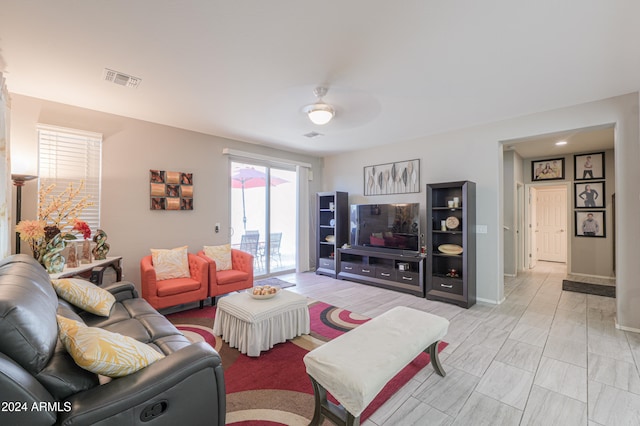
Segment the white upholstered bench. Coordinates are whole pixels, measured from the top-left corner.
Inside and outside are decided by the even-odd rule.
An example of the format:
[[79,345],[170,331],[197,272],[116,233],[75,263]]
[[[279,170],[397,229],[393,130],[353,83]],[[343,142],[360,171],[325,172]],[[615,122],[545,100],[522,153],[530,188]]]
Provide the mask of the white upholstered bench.
[[[411,308],[403,307],[396,307],[309,352],[303,359],[313,385],[315,398],[315,409],[311,425],[320,425],[324,417],[339,425],[359,425],[361,414],[364,410],[388,382],[423,351],[429,353],[433,367],[436,373],[444,377],[445,373],[439,361],[437,347],[438,343],[447,333],[449,321],[444,318]],[[340,404],[336,405],[327,400],[327,391],[333,395]]]

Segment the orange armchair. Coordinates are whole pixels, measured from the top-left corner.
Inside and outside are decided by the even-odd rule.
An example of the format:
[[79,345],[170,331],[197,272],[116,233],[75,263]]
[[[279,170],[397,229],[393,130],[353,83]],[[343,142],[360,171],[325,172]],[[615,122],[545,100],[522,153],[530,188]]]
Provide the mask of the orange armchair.
[[205,300],[208,296],[209,270],[208,263],[200,257],[188,252],[188,258],[190,273],[190,278],[180,278],[161,280],[157,280],[155,270],[153,266],[151,255],[143,257],[140,263],[142,294],[143,298],[149,302],[155,309],[159,309],[177,305],[196,301],[200,301],[200,308],[202,308]]
[[243,251],[231,248],[232,270],[216,271],[216,262],[205,254],[202,250],[196,254],[206,261],[209,267],[209,289],[208,296],[212,298],[213,303],[215,296],[229,293],[235,291],[253,287],[253,255]]

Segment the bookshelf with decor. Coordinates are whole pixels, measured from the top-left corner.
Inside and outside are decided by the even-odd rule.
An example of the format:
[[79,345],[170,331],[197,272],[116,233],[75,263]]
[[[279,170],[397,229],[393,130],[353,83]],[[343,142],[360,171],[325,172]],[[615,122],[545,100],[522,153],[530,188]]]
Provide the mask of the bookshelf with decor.
[[317,213],[316,246],[316,274],[326,275],[335,278],[337,273],[335,259],[337,252],[337,248],[349,243],[349,216],[348,193],[344,192],[319,192],[317,196],[316,209]]
[[427,299],[443,301],[453,303],[465,308],[471,307],[476,301],[476,273],[475,206],[476,202],[475,183],[470,181],[460,181],[447,183],[427,184],[427,267],[425,295]]

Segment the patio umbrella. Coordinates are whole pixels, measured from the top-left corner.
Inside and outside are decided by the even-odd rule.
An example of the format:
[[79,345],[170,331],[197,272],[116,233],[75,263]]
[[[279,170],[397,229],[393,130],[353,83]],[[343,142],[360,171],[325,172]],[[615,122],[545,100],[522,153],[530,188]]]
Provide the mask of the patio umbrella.
[[[266,187],[267,183],[267,174],[252,167],[246,167],[237,170],[232,176],[232,188],[241,188],[242,192],[243,222],[244,229],[246,232],[246,217],[245,194],[245,189],[260,187]],[[271,186],[275,186],[283,183],[287,183],[287,180],[273,176],[271,176],[270,181]]]

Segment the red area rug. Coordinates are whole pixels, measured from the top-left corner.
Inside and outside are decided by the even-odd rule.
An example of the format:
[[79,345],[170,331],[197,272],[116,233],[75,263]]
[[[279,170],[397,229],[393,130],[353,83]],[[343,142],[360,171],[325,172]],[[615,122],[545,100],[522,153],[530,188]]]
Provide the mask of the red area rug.
[[[168,319],[193,341],[205,341],[212,345],[221,355],[224,369],[227,398],[227,425],[307,425],[312,417],[314,405],[313,390],[302,359],[307,352],[365,322],[370,319],[324,303],[310,301],[311,334],[277,345],[269,351],[262,352],[260,357],[254,358],[243,355],[212,334],[212,330],[216,307],[206,307],[168,315]],[[361,416],[362,423],[430,361],[429,354],[423,353],[387,384]],[[447,343],[441,342],[439,351],[446,347]]]

